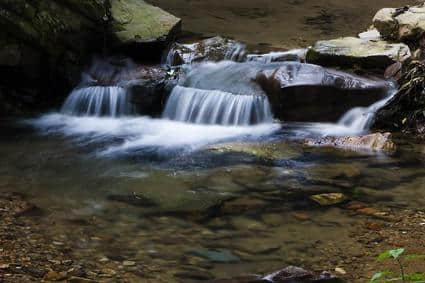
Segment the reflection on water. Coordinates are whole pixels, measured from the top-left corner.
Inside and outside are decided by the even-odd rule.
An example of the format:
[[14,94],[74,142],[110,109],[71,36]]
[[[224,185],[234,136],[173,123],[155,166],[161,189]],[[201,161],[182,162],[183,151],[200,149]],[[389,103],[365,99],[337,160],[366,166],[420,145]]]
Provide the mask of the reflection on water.
[[[36,125],[48,131],[42,135],[32,131],[26,123],[16,124],[10,121],[1,124],[0,155],[0,190],[22,192],[47,213],[38,220],[51,236],[69,244],[72,253],[80,258],[97,261],[105,257],[112,261],[132,260],[138,263],[157,266],[157,270],[143,273],[133,271],[137,278],[153,278],[158,282],[187,282],[202,275],[207,278],[228,277],[236,273],[243,274],[270,271],[288,264],[296,264],[314,268],[323,264],[325,249],[354,250],[359,246],[350,237],[350,227],[354,227],[362,216],[353,216],[342,206],[328,208],[320,207],[309,199],[310,195],[331,192],[341,192],[351,199],[373,205],[383,205],[397,208],[425,206],[425,170],[421,147],[406,141],[397,154],[392,156],[373,155],[328,148],[308,148],[299,143],[295,137],[298,130],[310,134],[301,124],[277,125],[261,125],[245,128],[212,126],[208,127],[142,118],[126,118],[119,121],[103,118],[86,119],[84,124],[77,117],[71,118],[54,114],[38,119]],[[168,152],[159,156],[146,151],[147,147],[156,152]],[[170,155],[165,146],[172,144],[174,153]]]

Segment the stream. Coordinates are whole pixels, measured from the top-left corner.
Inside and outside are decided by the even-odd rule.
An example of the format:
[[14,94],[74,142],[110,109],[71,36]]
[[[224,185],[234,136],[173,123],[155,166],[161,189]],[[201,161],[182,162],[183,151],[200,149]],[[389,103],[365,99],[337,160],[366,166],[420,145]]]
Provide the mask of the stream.
[[[395,94],[396,84],[376,78],[367,78],[297,62],[225,62],[203,62],[187,66],[183,77],[171,91],[158,118],[140,115],[129,100],[129,89],[136,81],[124,72],[100,68],[101,76],[84,73],[80,84],[71,92],[60,110],[29,119],[0,120],[0,191],[23,193],[43,213],[28,216],[39,228],[41,236],[51,242],[51,247],[79,260],[78,264],[88,264],[107,277],[114,277],[102,267],[126,272],[117,282],[194,282],[245,275],[270,273],[287,265],[297,265],[316,271],[352,265],[369,251],[355,238],[370,216],[352,211],[349,204],[358,204],[375,208],[386,215],[406,209],[422,209],[425,205],[425,147],[408,138],[395,136],[399,149],[393,153],[305,145],[305,140],[367,134],[375,112]],[[235,37],[248,43],[270,47],[298,47],[317,39],[357,31],[371,15],[358,16],[365,7],[374,13],[370,5],[378,7],[389,5],[387,1],[342,5],[337,1],[269,1],[259,9],[257,1],[229,1],[213,5],[212,1],[150,1],[188,20],[184,29],[190,35],[199,38],[217,33]],[[272,91],[267,86],[276,82],[268,74],[284,74],[278,79],[295,88],[309,83],[344,93],[379,90],[378,99],[346,106],[336,120],[302,121],[278,118]],[[343,194],[344,200],[332,205],[320,204],[311,196],[329,193]],[[308,116],[317,105],[313,103],[299,109],[291,109],[293,117]],[[196,16],[182,10],[186,2],[195,5]],[[278,30],[283,18],[294,28]],[[392,1],[397,7],[406,1]],[[306,25],[318,27],[306,31]],[[218,6],[226,11],[211,9]]]

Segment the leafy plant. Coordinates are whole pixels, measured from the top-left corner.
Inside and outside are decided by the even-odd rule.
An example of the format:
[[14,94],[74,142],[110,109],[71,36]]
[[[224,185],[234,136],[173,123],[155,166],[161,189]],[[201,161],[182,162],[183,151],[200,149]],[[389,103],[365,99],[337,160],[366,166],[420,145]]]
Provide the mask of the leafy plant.
[[403,248],[396,249],[388,250],[378,255],[377,260],[382,261],[390,259],[394,260],[398,265],[401,277],[396,275],[389,270],[385,271],[376,272],[370,280],[370,283],[381,282],[394,282],[399,281],[406,282],[425,283],[425,273],[419,273],[405,274],[405,268],[400,257],[404,256],[404,259],[408,259],[423,258],[423,255],[404,255],[405,249]]

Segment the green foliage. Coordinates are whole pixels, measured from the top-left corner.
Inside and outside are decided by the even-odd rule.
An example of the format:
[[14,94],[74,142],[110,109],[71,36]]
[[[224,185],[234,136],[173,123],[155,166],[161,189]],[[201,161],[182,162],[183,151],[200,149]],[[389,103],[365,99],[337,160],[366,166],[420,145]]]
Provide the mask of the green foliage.
[[388,259],[392,257],[393,259],[397,259],[398,257],[404,253],[405,249],[401,248],[399,249],[388,250],[382,253],[378,256],[378,260],[382,261]]
[[395,274],[390,271],[386,271],[376,272],[372,277],[369,282],[371,283],[380,282],[406,282],[425,283],[425,273],[421,273],[417,272],[418,273],[405,274],[404,267],[401,260],[402,256],[406,260],[422,259],[425,258],[425,255],[420,255],[416,254],[406,255],[404,248],[399,248],[397,249],[388,250],[378,255],[377,260],[380,261],[391,259],[398,264],[399,268],[399,273]]

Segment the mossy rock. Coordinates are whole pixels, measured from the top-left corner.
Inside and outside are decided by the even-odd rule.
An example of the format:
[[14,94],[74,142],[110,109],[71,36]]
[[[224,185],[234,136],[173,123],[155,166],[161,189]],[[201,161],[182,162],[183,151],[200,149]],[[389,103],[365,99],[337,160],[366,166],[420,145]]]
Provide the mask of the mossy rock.
[[157,40],[168,40],[173,37],[180,27],[180,19],[164,11],[157,7],[148,4],[140,0],[112,0],[110,13],[112,24],[112,30],[120,44],[138,43],[149,42]]

